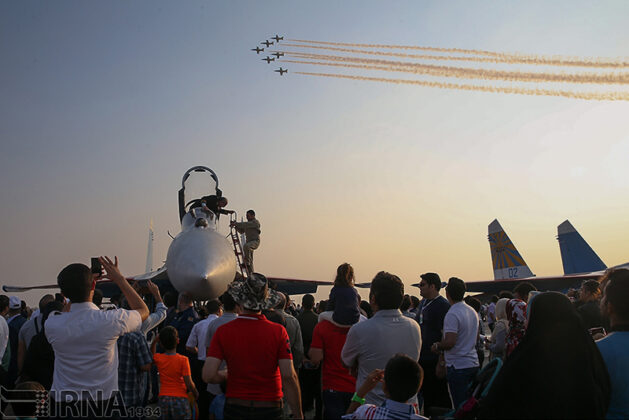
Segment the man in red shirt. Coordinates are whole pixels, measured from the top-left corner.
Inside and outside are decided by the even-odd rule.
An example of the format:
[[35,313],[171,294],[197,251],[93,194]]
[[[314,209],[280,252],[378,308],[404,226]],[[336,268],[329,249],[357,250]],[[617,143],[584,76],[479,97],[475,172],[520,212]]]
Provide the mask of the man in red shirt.
[[[244,280],[231,282],[227,291],[241,308],[241,313],[238,318],[218,328],[212,339],[202,373],[203,380],[210,383],[220,383],[227,380],[226,400],[224,414],[224,419],[280,419],[283,415],[282,405],[283,389],[294,418],[302,419],[300,391],[296,373],[293,366],[288,334],[283,326],[269,321],[262,315],[261,311],[275,307],[280,299],[278,293],[269,289],[266,277],[257,273]],[[223,359],[226,363],[228,372],[218,370]]]
[[311,362],[316,363],[323,361],[322,370],[322,381],[323,419],[338,419],[345,414],[351,402],[353,394],[356,388],[356,378],[350,375],[348,369],[341,363],[341,352],[346,340],[349,327],[341,327],[325,320],[318,323],[314,329],[309,354]]

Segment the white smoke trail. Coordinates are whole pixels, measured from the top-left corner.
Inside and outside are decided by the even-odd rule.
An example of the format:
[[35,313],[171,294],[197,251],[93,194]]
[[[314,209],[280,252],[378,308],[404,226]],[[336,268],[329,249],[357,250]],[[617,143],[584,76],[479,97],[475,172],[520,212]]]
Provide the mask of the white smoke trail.
[[337,46],[345,46],[363,48],[378,48],[411,50],[478,55],[494,58],[490,59],[479,57],[441,56],[425,56],[412,54],[395,53],[376,51],[344,49],[311,45],[281,44],[285,46],[290,46],[302,48],[316,48],[367,54],[413,58],[420,58],[438,60],[449,60],[506,63],[513,64],[525,64],[584,67],[619,68],[629,67],[629,61],[625,58],[610,59],[581,57],[531,55],[529,54],[507,53],[468,49],[427,47],[395,45],[350,43],[315,41],[290,39],[290,41],[308,44],[315,44]]
[[[629,73],[557,73],[535,72],[509,71],[433,65],[395,61],[368,59],[353,57],[332,56],[302,53],[294,54],[299,58],[304,58],[314,60],[326,60],[339,62],[361,63],[359,64],[343,64],[323,62],[308,62],[289,60],[282,60],[286,62],[323,65],[352,68],[359,68],[432,75],[446,77],[469,78],[488,80],[499,80],[533,82],[555,82],[601,84],[629,84]],[[285,54],[292,56],[293,52]]]
[[535,89],[528,89],[517,87],[503,87],[470,85],[400,79],[382,78],[350,75],[323,73],[305,72],[294,72],[294,74],[298,74],[311,76],[359,80],[381,82],[399,84],[409,84],[436,88],[501,93],[518,94],[540,96],[550,96],[589,100],[629,101],[629,92],[579,92],[559,90]]

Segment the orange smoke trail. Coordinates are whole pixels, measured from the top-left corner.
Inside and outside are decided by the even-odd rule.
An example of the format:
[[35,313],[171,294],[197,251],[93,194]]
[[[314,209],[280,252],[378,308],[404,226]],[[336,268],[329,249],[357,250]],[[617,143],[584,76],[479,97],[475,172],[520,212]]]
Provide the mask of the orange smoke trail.
[[534,89],[527,89],[516,87],[500,87],[458,84],[412,80],[371,77],[324,73],[302,72],[294,72],[294,74],[345,79],[370,81],[400,84],[408,84],[445,89],[451,89],[471,91],[476,91],[500,93],[518,94],[540,96],[550,96],[563,97],[577,99],[592,100],[629,101],[629,92],[578,92],[558,90]]
[[[311,62],[282,60],[286,62],[325,65],[342,67],[392,71],[420,74],[426,74],[445,77],[470,78],[488,80],[499,80],[533,82],[555,82],[601,84],[629,84],[629,74],[624,73],[620,74],[576,73],[577,74],[556,73],[508,71],[432,65],[394,61],[367,59],[352,57],[345,57],[297,53],[298,58],[317,59],[356,63],[362,64],[343,64],[323,62]],[[285,53],[291,55],[293,53]]]
[[[623,58],[615,59],[590,58],[578,57],[533,55],[513,53],[506,53],[468,49],[394,45],[349,43],[316,41],[291,39],[288,41],[310,44],[356,47],[363,48],[379,48],[392,49],[415,50],[450,53],[456,53],[478,55],[493,57],[495,60],[484,60],[479,57],[456,57],[458,58],[450,57],[451,60],[500,62],[515,64],[553,65],[558,66],[596,67],[617,68],[629,67],[629,61]],[[344,49],[340,51],[380,55],[388,55],[412,58],[428,58],[419,56],[415,57],[411,54],[406,55],[398,53],[376,52],[368,52],[364,50],[354,50]],[[331,47],[319,47],[306,45],[282,44],[288,46],[292,46],[308,48],[314,48],[331,49]],[[444,58],[432,58],[430,59],[440,60]]]

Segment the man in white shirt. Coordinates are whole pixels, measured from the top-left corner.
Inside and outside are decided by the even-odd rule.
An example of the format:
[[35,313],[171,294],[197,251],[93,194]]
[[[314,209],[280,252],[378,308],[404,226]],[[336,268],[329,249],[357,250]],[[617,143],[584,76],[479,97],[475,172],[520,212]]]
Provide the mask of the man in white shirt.
[[111,415],[113,410],[122,409],[122,405],[118,404],[118,359],[116,344],[118,337],[128,332],[139,331],[142,321],[148,317],[149,313],[147,306],[119,271],[117,256],[114,263],[107,257],[101,257],[100,260],[108,278],[119,288],[127,300],[130,310],[121,309],[101,311],[92,302],[96,280],[89,267],[82,264],[72,264],[64,268],[58,276],[57,281],[63,295],[71,300],[70,312],[52,312],[45,323],[45,334],[55,353],[54,375],[50,394],[54,403],[51,407],[57,417],[82,416],[96,418]]
[[479,319],[475,310],[464,302],[463,298],[466,291],[465,283],[460,279],[454,277],[449,279],[446,289],[446,296],[451,306],[445,317],[443,330],[444,336],[442,340],[434,343],[431,349],[436,352],[444,351],[447,373],[448,386],[454,409],[457,409],[467,398],[468,387],[476,375],[479,369],[479,362],[476,350],[476,344],[478,336]]
[[[419,325],[412,319],[403,315],[399,309],[404,295],[404,285],[398,276],[385,272],[379,272],[372,281],[369,296],[371,308],[375,311],[373,317],[365,321],[354,324],[349,331],[341,353],[341,360],[344,365],[357,371],[356,391],[360,388],[374,369],[384,369],[388,361],[395,355],[399,353],[405,354],[414,360],[419,360],[421,345],[421,335]],[[381,383],[366,394],[365,399],[368,404],[381,405],[386,399]],[[417,406],[417,399],[414,395],[408,402]]]
[[199,420],[206,420],[209,416],[209,411],[210,397],[207,390],[207,384],[201,379],[201,371],[206,358],[207,348],[207,331],[210,324],[222,315],[222,305],[219,300],[215,299],[208,302],[206,307],[209,313],[208,317],[196,323],[193,327],[189,337],[186,343],[186,349],[192,354],[197,354],[197,360],[191,363],[192,375],[193,380],[199,393],[198,403],[199,407]]

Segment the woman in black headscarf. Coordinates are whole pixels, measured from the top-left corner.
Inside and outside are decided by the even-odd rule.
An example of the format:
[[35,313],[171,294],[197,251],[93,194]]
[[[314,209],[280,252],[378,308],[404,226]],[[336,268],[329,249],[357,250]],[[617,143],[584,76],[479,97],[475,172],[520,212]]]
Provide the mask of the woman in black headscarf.
[[610,399],[610,382],[606,367],[595,343],[583,326],[582,322],[569,300],[564,295],[554,292],[538,294],[530,304],[530,317],[524,338],[506,361],[487,397],[481,404],[480,418],[604,418]]

